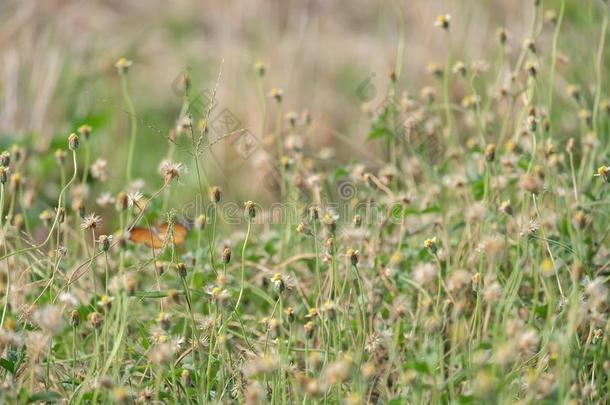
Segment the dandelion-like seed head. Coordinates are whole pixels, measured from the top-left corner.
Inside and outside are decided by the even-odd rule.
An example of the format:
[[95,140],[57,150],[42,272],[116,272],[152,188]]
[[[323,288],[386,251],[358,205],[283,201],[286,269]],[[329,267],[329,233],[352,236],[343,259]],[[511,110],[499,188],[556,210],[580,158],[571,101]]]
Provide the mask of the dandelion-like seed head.
[[94,213],[93,213],[86,215],[82,223],[81,224],[81,229],[87,230],[90,229],[95,229],[101,222],[102,218]]

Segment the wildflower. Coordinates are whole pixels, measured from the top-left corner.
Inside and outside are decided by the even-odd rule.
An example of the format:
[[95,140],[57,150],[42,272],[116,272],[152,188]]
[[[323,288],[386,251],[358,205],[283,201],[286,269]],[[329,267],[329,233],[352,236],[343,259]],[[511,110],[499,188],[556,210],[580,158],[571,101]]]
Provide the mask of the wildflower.
[[535,62],[531,61],[528,61],[525,65],[525,69],[532,77],[536,77],[538,68]]
[[279,291],[280,293],[283,292],[285,286],[283,280],[281,273],[277,273],[271,278],[271,282],[273,283],[275,289]]
[[208,293],[215,301],[222,302],[229,298],[230,295],[228,291],[229,290],[223,289],[220,287],[212,287],[208,292]]
[[220,187],[216,186],[215,186],[210,189],[210,199],[216,204],[218,204],[220,201],[222,192]]
[[423,244],[424,248],[428,249],[429,250],[434,254],[437,253],[438,249],[438,247],[437,238],[435,237],[427,239],[426,239]]
[[501,27],[502,28],[498,28],[496,32],[497,37],[501,44],[504,45],[507,41],[507,36],[508,38],[507,32],[505,28]]
[[136,208],[141,208],[139,204],[139,202],[143,197],[142,193],[138,190],[134,190],[129,192],[126,196],[127,200],[127,205],[130,209],[134,206],[138,207]]
[[8,181],[9,168],[8,168],[4,166],[0,166],[0,183],[3,185],[7,183]]
[[597,169],[597,174],[594,175],[602,179],[602,181],[606,183],[610,183],[610,167],[605,166],[604,164]]
[[268,95],[269,95],[269,97],[273,98],[279,103],[282,101],[283,97],[283,92],[281,89],[277,88],[272,88]]
[[456,74],[460,74],[462,77],[466,77],[467,73],[467,68],[463,61],[457,61],[454,65],[452,69],[452,73]]
[[67,155],[66,151],[64,149],[58,148],[55,152],[55,157],[57,162],[59,166],[63,166],[64,163]]
[[245,211],[245,215],[248,219],[252,219],[255,218],[256,214],[256,205],[253,201],[248,201],[244,203]]
[[181,176],[184,171],[184,164],[171,162],[167,160],[161,162],[159,167],[159,171],[161,175],[166,183],[173,179],[177,179]]
[[85,230],[90,229],[95,229],[100,222],[101,222],[102,218],[93,213],[86,215],[81,225],[81,229]]
[[254,69],[258,76],[262,77],[265,75],[266,71],[266,66],[263,62],[259,60],[254,64]]
[[309,230],[304,222],[300,222],[297,226],[296,229],[297,233],[303,234],[307,234],[307,235],[311,234],[311,231]]
[[499,209],[500,211],[509,216],[513,214],[513,209],[510,200],[505,200],[500,204]]
[[186,277],[187,273],[187,267],[185,263],[181,262],[177,265],[178,272],[181,278],[182,276],[182,278]]
[[203,230],[205,228],[206,222],[206,218],[205,214],[201,214],[196,218],[195,223],[195,228],[199,230]]
[[191,385],[191,378],[190,373],[188,369],[183,369],[181,373],[181,379],[184,385],[188,387],[189,386]]
[[288,307],[285,311],[289,322],[295,321],[294,320],[295,316],[295,312],[293,308],[292,307]]
[[331,233],[334,233],[336,229],[337,224],[339,217],[336,213],[330,211],[325,213],[322,219],[322,221],[328,228]]
[[129,206],[129,199],[127,193],[126,193],[122,191],[117,194],[116,201],[116,207],[115,205],[116,210],[120,212],[126,210]]
[[356,266],[358,265],[359,257],[359,251],[357,250],[352,249],[348,249],[347,254],[347,256],[350,260],[350,264],[351,262],[352,266]]
[[10,153],[7,151],[2,151],[4,152],[0,153],[0,166],[8,167],[10,164]]
[[111,235],[100,235],[98,239],[98,243],[102,246],[102,250],[103,252],[107,252],[108,251],[110,247],[110,243],[113,239],[113,236]]
[[106,160],[97,158],[90,167],[92,177],[101,181],[106,181],[108,178],[108,170],[107,168],[108,164]]
[[494,160],[496,151],[496,146],[493,144],[488,144],[485,150],[485,158],[487,162],[491,162]]
[[311,220],[313,221],[317,221],[319,218],[320,209],[316,206],[313,206],[309,208],[309,215]]
[[581,120],[586,123],[587,126],[591,127],[592,123],[592,115],[590,110],[583,108],[581,110],[580,108],[578,115]]
[[440,27],[445,30],[448,30],[450,26],[451,16],[448,14],[442,14],[437,16],[434,24],[436,27]]
[[51,225],[51,221],[52,221],[54,217],[51,211],[47,209],[46,209],[42,211],[39,216],[39,219],[43,221],[43,222],[47,227]]
[[307,314],[304,316],[307,318],[314,318],[318,316],[319,315],[318,310],[318,309],[314,307],[309,309]]
[[76,135],[75,133],[71,133],[68,138],[69,148],[70,150],[75,151],[79,148],[79,144],[80,144],[78,135]]
[[426,72],[429,74],[438,78],[442,78],[444,71],[443,66],[439,64],[434,62],[430,62],[426,67]]
[[102,315],[100,313],[96,312],[90,312],[87,318],[93,328],[97,328],[101,325],[104,319]]
[[109,296],[105,294],[103,295],[102,295],[100,299],[97,303],[98,305],[106,310],[109,310],[111,307],[114,300],[114,297]]
[[476,107],[480,102],[481,100],[479,96],[475,94],[473,95],[468,95],[463,98],[461,104],[463,107],[467,109]]
[[70,313],[69,320],[69,324],[73,327],[75,327],[79,325],[80,323],[80,316],[77,310],[72,310]]
[[126,57],[122,57],[115,63],[115,67],[120,75],[124,75],[128,73],[129,68],[131,67],[133,62],[132,61],[125,58]]
[[230,262],[232,253],[231,250],[231,248],[227,246],[227,247],[224,248],[222,254],[222,263],[227,264]]
[[305,336],[306,334],[307,339],[311,339],[313,336],[315,329],[315,323],[312,321],[308,321],[304,326]]

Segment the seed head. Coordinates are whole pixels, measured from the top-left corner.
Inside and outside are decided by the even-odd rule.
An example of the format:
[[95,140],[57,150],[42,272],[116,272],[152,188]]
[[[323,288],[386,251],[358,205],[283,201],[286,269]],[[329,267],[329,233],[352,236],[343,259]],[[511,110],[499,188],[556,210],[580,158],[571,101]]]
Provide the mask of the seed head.
[[245,214],[247,218],[251,219],[255,218],[256,214],[256,205],[255,203],[251,201],[248,201],[244,203],[245,209]]
[[195,228],[199,230],[203,230],[205,227],[207,219],[205,215],[206,214],[201,214],[196,218],[195,223]]
[[222,193],[221,188],[217,186],[215,186],[210,189],[210,199],[216,204],[220,202]]
[[79,148],[80,143],[79,136],[74,133],[71,133],[68,138],[69,148],[70,150],[75,151]]
[[485,150],[485,158],[487,162],[493,162],[494,158],[495,160],[496,146],[493,144],[488,144]]
[[4,166],[0,166],[0,183],[3,185],[7,183],[8,182],[9,168]]
[[185,278],[187,274],[187,267],[185,263],[181,262],[177,265],[178,272],[180,276],[180,277]]
[[97,328],[102,324],[104,318],[103,317],[100,313],[96,312],[91,312],[87,317],[92,327]]
[[107,252],[109,250],[110,246],[110,242],[112,241],[113,237],[112,235],[100,235],[99,239],[98,237],[98,242],[101,246],[103,252]]
[[176,163],[165,160],[160,164],[159,168],[159,172],[163,178],[166,183],[173,179],[177,179],[181,176],[184,171],[184,166],[180,163]]
[[348,258],[349,258],[351,263],[353,266],[357,266],[359,261],[359,251],[357,250],[352,249],[348,249],[347,254]]
[[69,320],[69,324],[74,327],[78,326],[80,323],[80,316],[77,310],[75,309],[70,312]]
[[92,127],[88,125],[81,125],[77,130],[79,134],[79,135],[83,137],[85,141],[89,139],[92,129]]
[[304,326],[305,336],[306,334],[307,339],[309,339],[313,338],[314,333],[315,329],[315,322],[311,321],[308,321]]
[[231,260],[231,257],[232,253],[231,248],[227,246],[227,247],[224,248],[222,255],[222,261],[224,264],[228,264]]
[[101,222],[102,218],[94,213],[93,213],[86,215],[81,225],[81,229],[85,230],[90,229],[95,229],[100,222]]
[[8,167],[10,165],[11,157],[9,152],[7,151],[3,151],[0,155],[0,166]]
[[63,166],[64,163],[67,155],[66,151],[60,148],[57,148],[55,152],[55,157],[58,164],[58,165]]

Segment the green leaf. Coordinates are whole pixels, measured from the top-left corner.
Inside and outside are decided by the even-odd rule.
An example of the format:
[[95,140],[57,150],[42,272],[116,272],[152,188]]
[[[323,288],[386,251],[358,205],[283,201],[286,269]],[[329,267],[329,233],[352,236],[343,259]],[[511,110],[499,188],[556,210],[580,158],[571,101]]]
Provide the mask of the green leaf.
[[14,362],[8,359],[4,358],[0,358],[0,366],[7,370],[8,371],[13,374],[15,373],[14,364]]
[[42,402],[49,403],[53,403],[58,401],[62,398],[60,394],[56,392],[52,391],[41,391],[30,395],[28,399],[27,403]]

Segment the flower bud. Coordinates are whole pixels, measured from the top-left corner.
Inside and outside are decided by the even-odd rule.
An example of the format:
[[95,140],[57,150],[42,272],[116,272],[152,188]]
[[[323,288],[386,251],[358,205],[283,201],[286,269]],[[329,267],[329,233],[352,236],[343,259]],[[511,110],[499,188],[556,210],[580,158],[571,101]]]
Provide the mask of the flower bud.
[[187,267],[185,263],[181,262],[177,265],[179,275],[183,278],[186,277],[187,273]]
[[0,166],[8,167],[10,164],[10,153],[7,151],[5,151],[0,154]]
[[226,264],[230,263],[231,257],[232,252],[230,247],[225,247],[222,254],[222,261],[225,265]]
[[255,218],[256,214],[255,203],[251,201],[248,201],[244,203],[245,209],[245,214],[247,218],[251,219]]
[[4,185],[5,184],[8,182],[8,176],[9,170],[7,167],[1,166],[0,167],[0,183]]
[[196,218],[195,223],[195,228],[199,230],[203,230],[205,227],[207,219],[205,215],[206,214],[201,214]]
[[73,133],[68,136],[69,145],[69,149],[73,151],[75,151],[79,148],[80,142],[78,135],[76,135],[77,134]]
[[221,187],[215,186],[210,189],[210,199],[216,204],[220,202],[222,192],[220,188]]

